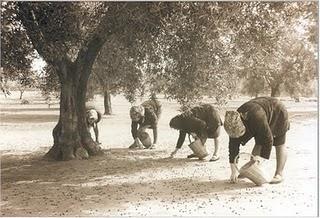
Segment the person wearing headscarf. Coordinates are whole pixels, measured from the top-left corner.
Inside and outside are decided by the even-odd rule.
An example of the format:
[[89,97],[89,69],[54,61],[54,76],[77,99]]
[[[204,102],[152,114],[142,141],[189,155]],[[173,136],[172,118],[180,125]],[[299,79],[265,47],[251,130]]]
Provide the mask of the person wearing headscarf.
[[91,128],[93,128],[95,135],[95,139],[96,143],[100,144],[99,138],[99,134],[98,123],[100,122],[101,118],[101,113],[96,110],[97,109],[91,108],[87,108],[86,116],[87,126],[90,133]]
[[[204,146],[207,138],[214,138],[214,152],[212,157],[209,161],[217,161],[219,158],[219,141],[218,137],[220,136],[220,130],[222,125],[222,121],[219,114],[218,110],[213,107],[212,105],[208,104],[202,104],[202,105],[194,107],[190,110],[183,113],[172,118],[169,124],[171,128],[179,130],[179,137],[176,146],[175,150],[171,153],[171,157],[174,157],[177,152],[182,146],[185,140],[186,134],[192,135],[196,138],[199,138]],[[189,158],[196,157],[196,154],[191,154],[186,157]]]
[[240,144],[245,145],[251,138],[255,138],[255,145],[252,151],[252,155],[264,158],[265,159],[269,159],[272,148],[274,145],[276,152],[276,168],[274,176],[270,183],[273,184],[283,182],[283,171],[287,157],[287,153],[285,144],[286,138],[286,133],[289,129],[290,124],[288,117],[288,113],[285,107],[278,99],[270,97],[258,97],[247,102],[242,105],[235,111],[226,111],[224,125],[224,127],[229,136],[229,161],[231,169],[231,176],[230,178],[231,182],[237,182],[238,177],[238,173],[235,165],[237,161],[235,158],[239,154]]
[[133,144],[128,148],[132,149],[139,148],[143,148],[144,145],[142,144],[140,140],[146,132],[146,129],[152,129],[153,131],[153,142],[150,147],[149,147],[145,145],[146,148],[154,149],[156,146],[158,135],[158,131],[157,126],[161,113],[161,105],[159,101],[153,98],[144,102],[140,105],[134,106],[131,107],[130,112],[130,117],[132,121],[131,124],[131,130],[132,136],[134,140]]

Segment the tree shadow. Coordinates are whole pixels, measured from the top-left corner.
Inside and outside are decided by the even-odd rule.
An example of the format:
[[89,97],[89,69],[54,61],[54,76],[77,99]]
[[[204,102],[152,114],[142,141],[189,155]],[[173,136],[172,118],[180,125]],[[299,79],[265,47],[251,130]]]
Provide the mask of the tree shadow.
[[1,115],[1,122],[4,123],[34,123],[53,122],[57,122],[59,118],[59,115],[49,114],[3,114],[5,115]]
[[55,107],[45,108],[36,108],[32,107],[34,108],[3,108],[2,107],[1,112],[24,112],[39,111],[59,111],[59,107],[53,108]]
[[[161,202],[183,201],[210,196],[218,199],[220,195],[228,195],[237,190],[255,187],[253,183],[245,181],[234,184],[229,183],[228,180],[222,180],[213,176],[195,177],[187,172],[177,176],[173,173],[158,177],[149,172],[162,173],[164,169],[168,172],[177,168],[185,169],[195,167],[195,160],[174,158],[170,159],[166,157],[165,151],[157,150],[133,150],[118,148],[105,151],[103,155],[93,157],[88,160],[76,160],[65,162],[47,161],[42,159],[43,153],[38,153],[30,155],[4,155],[1,159],[1,182],[2,198],[6,203],[2,211],[2,215],[21,215],[21,208],[28,210],[30,215],[44,215],[48,216],[55,215],[88,215],[86,211],[96,208],[103,210],[121,207],[125,208],[129,202],[137,203],[161,200]],[[48,207],[51,209],[39,208],[38,205],[46,204],[59,205],[61,201],[65,201],[67,213],[63,214],[57,214],[55,207]]]
[[[117,148],[115,149],[107,150],[106,149],[102,155],[92,157],[88,160],[74,160],[65,162],[63,161],[50,161],[43,159],[45,152],[39,152],[30,154],[18,155],[2,155],[1,160],[1,181],[7,183],[5,182],[13,183],[21,180],[21,175],[26,180],[45,179],[50,178],[57,181],[65,179],[80,179],[85,176],[98,176],[97,171],[104,175],[125,174],[131,174],[149,168],[160,168],[168,166],[175,167],[184,166],[186,162],[191,162],[187,159],[172,159],[165,157],[165,151],[161,150],[131,150],[127,148]],[[131,166],[129,168],[125,166]]]

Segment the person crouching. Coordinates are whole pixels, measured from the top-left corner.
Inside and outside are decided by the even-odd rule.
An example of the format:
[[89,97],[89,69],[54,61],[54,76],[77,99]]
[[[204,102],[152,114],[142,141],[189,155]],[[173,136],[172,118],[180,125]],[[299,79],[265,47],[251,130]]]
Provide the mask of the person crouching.
[[[151,99],[144,102],[140,105],[136,106],[132,106],[130,110],[130,116],[132,121],[131,126],[131,130],[132,136],[134,140],[133,144],[129,147],[130,149],[143,148],[143,145],[145,148],[154,149],[156,146],[158,135],[158,131],[157,126],[161,113],[161,105],[159,101],[155,99]],[[144,138],[149,135],[146,133],[146,129],[152,129],[153,131],[153,143],[147,143],[143,144],[140,139]]]

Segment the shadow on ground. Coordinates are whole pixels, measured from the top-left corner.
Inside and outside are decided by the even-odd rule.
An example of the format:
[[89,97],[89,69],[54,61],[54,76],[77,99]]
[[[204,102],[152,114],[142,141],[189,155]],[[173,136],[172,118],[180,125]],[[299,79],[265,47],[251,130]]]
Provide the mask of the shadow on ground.
[[1,160],[1,169],[2,177],[1,179],[3,183],[12,183],[22,180],[20,179],[31,180],[49,178],[56,181],[65,179],[70,180],[83,180],[85,174],[87,176],[97,175],[97,172],[101,172],[101,175],[127,174],[131,174],[147,168],[159,168],[167,166],[182,166],[192,161],[188,159],[171,159],[164,157],[160,157],[165,155],[165,151],[159,150],[132,150],[125,148],[105,150],[103,155],[91,157],[89,160],[74,160],[65,162],[63,161],[49,161],[42,159],[45,153],[41,152],[23,155],[2,155]]
[[[241,182],[237,184],[231,184],[226,180],[219,180],[211,177],[200,180],[186,173],[173,179],[170,175],[166,177],[152,177],[153,172],[158,173],[165,171],[171,173],[170,169],[193,167],[196,161],[187,159],[167,159],[165,151],[158,150],[144,150],[112,149],[105,151],[104,155],[93,157],[89,160],[76,160],[65,162],[47,161],[42,159],[43,153],[39,152],[29,155],[2,155],[1,162],[2,215],[44,215],[48,216],[55,215],[89,215],[85,212],[93,208],[108,209],[125,207],[130,202],[141,202],[153,200],[170,201],[181,201],[205,195],[227,191],[246,188],[255,186],[248,182]],[[62,201],[66,211],[57,210]]]
[[34,107],[30,108],[26,108],[20,107],[22,108],[2,108],[0,111],[3,112],[12,112],[10,113],[15,112],[13,113],[20,112],[24,112],[41,111],[59,111],[59,108],[46,108],[40,107],[42,108],[38,107],[36,108]]
[[1,123],[33,123],[52,122],[57,122],[59,118],[59,115],[49,114],[2,114],[1,117]]

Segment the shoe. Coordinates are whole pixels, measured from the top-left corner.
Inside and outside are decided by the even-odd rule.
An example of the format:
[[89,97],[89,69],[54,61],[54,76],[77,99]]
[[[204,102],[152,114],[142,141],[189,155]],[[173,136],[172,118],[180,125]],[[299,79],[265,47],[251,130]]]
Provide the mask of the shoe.
[[129,146],[129,149],[134,149],[138,146],[135,144],[133,144]]
[[282,176],[280,175],[275,175],[271,181],[270,180],[270,184],[276,184],[280,183],[284,180]]
[[211,162],[216,161],[220,159],[220,157],[216,155],[213,155],[211,159],[209,161]]
[[194,154],[191,154],[187,156],[187,158],[191,158],[198,157]]
[[143,145],[134,143],[128,147],[130,148],[128,149],[143,149],[144,148]]
[[238,176],[239,179],[247,178],[242,174],[240,173]]

